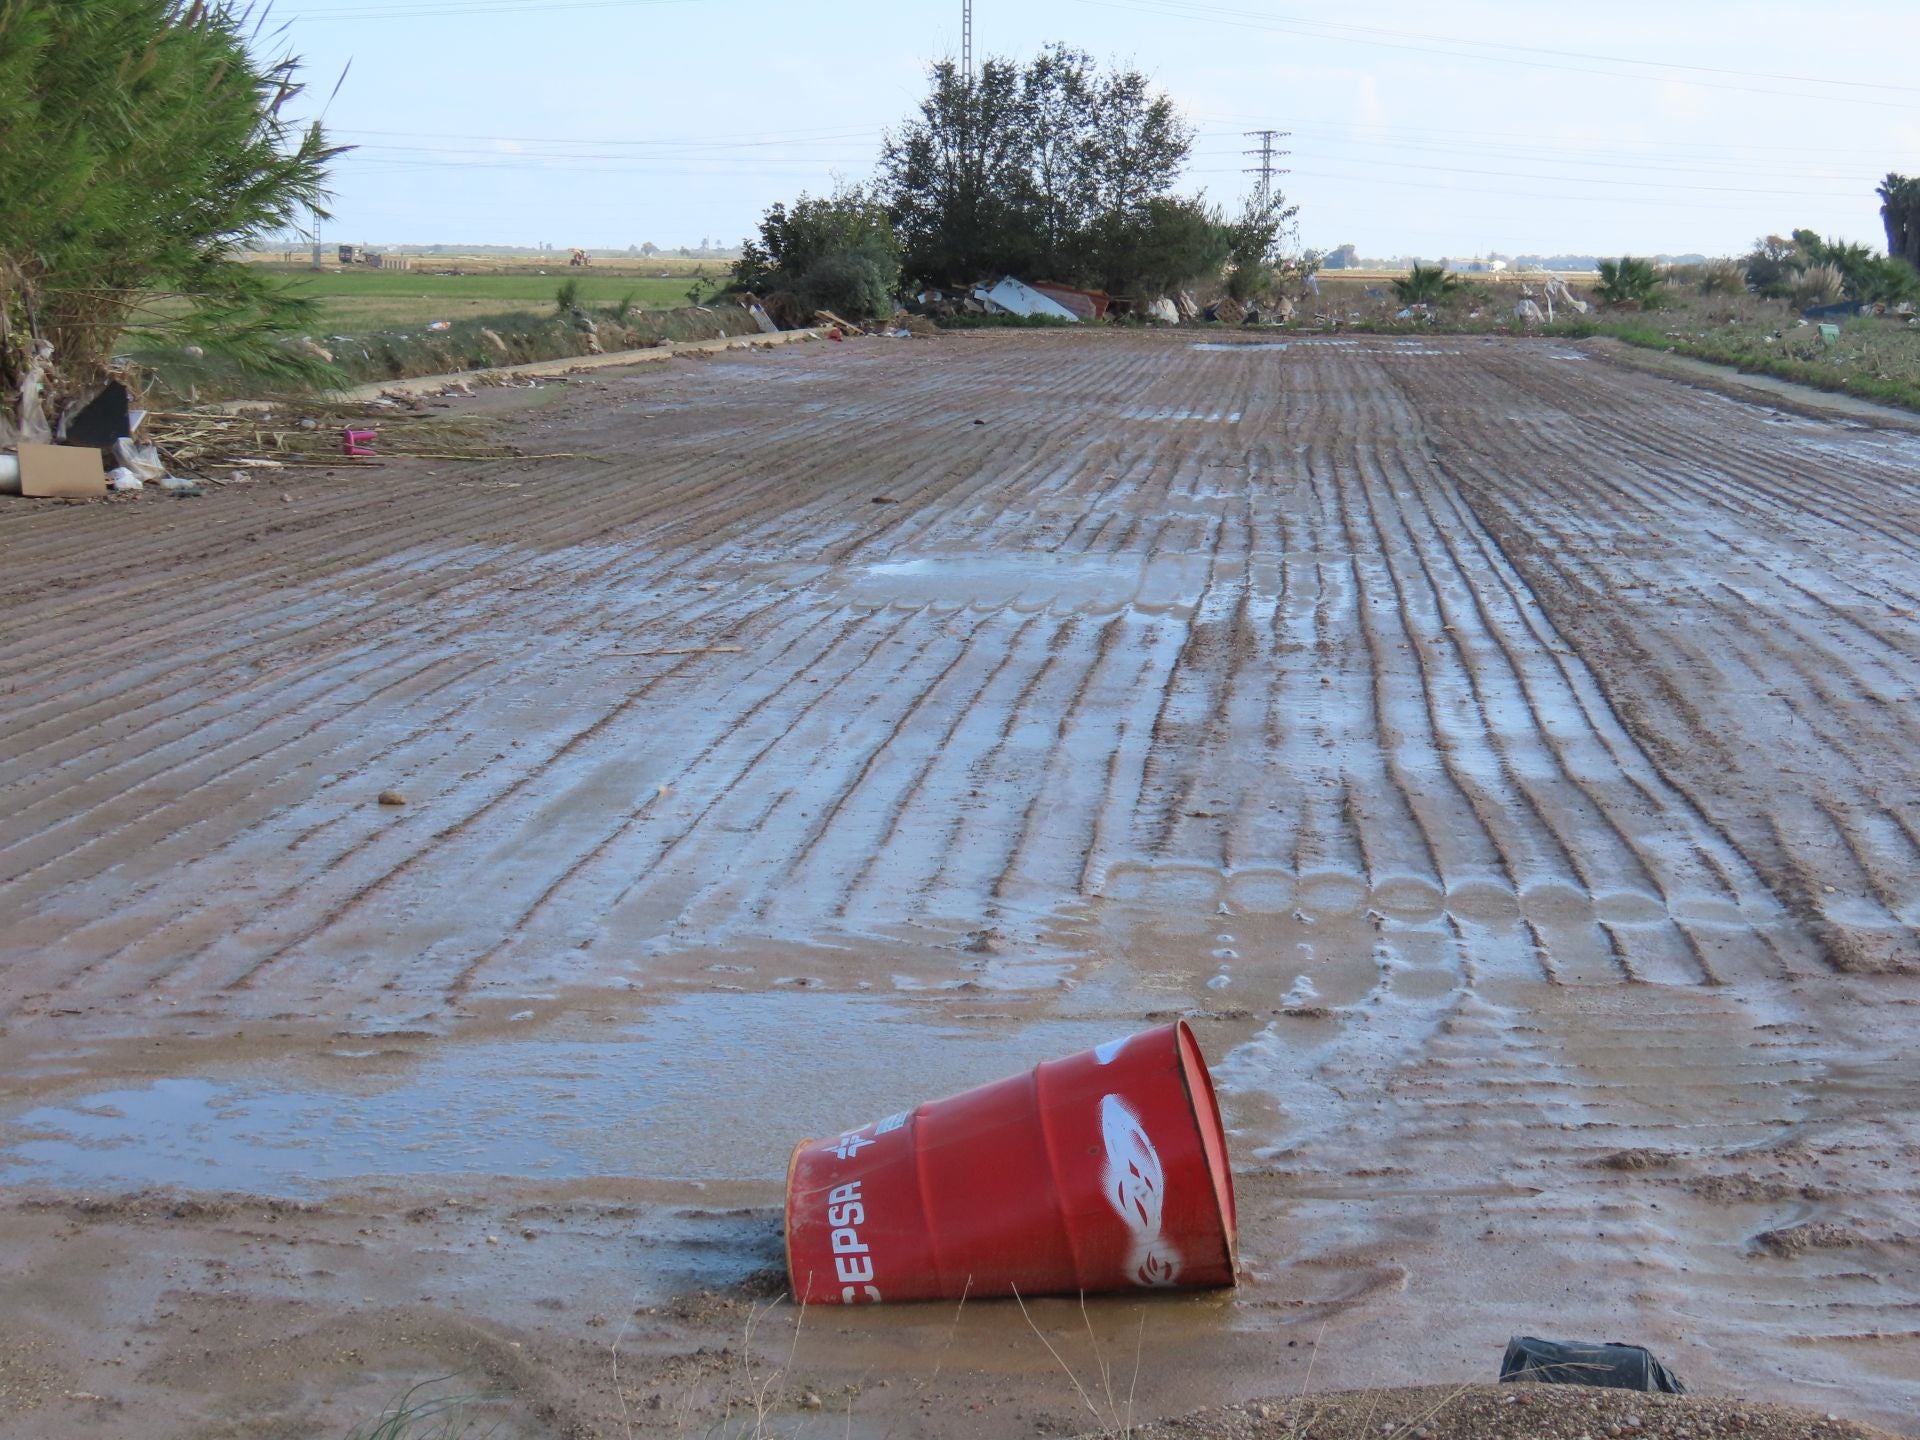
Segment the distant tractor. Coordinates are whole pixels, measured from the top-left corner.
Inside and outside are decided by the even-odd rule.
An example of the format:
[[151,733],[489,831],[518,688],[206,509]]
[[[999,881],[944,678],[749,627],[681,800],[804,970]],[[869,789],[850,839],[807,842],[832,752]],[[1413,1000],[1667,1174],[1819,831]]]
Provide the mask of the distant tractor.
[[573,248],[569,263],[570,267],[588,267],[592,264],[590,257],[585,250],[578,248]]

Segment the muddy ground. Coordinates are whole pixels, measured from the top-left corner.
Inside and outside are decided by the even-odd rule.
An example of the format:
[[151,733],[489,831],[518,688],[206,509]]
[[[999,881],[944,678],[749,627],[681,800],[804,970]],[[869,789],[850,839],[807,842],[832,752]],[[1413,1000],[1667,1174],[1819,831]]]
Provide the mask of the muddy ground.
[[[0,1436],[343,1436],[424,1379],[498,1435],[1062,1433],[1274,1396],[1491,1378],[1510,1333],[1645,1342],[1700,1391],[1786,1401],[1920,1435],[1920,437],[1733,399],[1557,342],[1316,338],[1261,344],[1046,334],[797,345],[481,397],[530,449],[594,457],[294,475],[196,498],[0,507]],[[1246,1274],[1231,1294],[836,1310],[782,1304],[779,1194],[788,1147],[1181,1013],[1193,1016],[1231,1127]]]

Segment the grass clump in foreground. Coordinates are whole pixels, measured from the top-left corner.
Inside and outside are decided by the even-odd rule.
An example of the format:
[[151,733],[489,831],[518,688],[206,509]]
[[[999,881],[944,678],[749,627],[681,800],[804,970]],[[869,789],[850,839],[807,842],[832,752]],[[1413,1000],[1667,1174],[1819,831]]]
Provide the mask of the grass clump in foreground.
[[483,1440],[495,1427],[481,1428],[473,1412],[497,1405],[497,1398],[483,1394],[426,1395],[432,1388],[459,1377],[451,1376],[416,1384],[384,1412],[352,1430],[346,1440]]

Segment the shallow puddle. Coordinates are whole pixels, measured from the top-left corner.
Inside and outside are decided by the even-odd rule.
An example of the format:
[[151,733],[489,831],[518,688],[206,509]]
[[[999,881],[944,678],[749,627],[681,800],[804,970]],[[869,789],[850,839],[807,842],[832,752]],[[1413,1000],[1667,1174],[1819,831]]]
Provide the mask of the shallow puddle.
[[[1141,555],[1042,552],[1008,555],[920,556],[872,564],[829,576],[852,598],[891,604],[993,604],[1028,609],[1108,611],[1125,607],[1141,590],[1147,578],[1147,560]],[[1205,577],[1197,574],[1182,599],[1192,604]]]
[[1042,1019],[1021,1025],[952,1019],[875,997],[700,994],[661,1006],[639,1024],[622,1024],[591,1040],[535,1036],[426,1043],[411,1051],[336,1048],[295,1085],[282,1069],[173,1077],[0,1117],[0,1177],[9,1183],[81,1187],[167,1186],[304,1197],[348,1181],[412,1176],[505,1175],[546,1179],[632,1176],[663,1180],[781,1180],[789,1152],[800,1139],[849,1129],[907,1105],[961,1091],[1114,1038],[1111,1022]]

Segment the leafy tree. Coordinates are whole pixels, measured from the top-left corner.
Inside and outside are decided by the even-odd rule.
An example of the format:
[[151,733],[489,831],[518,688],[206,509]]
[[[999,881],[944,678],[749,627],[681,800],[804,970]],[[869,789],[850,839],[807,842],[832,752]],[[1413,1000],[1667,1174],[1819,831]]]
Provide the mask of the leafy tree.
[[1108,217],[1098,245],[1110,289],[1160,295],[1205,276],[1217,276],[1228,262],[1233,246],[1233,229],[1218,209],[1198,198],[1158,197],[1148,200],[1137,217]]
[[292,229],[308,214],[322,214],[327,165],[341,151],[328,145],[319,124],[297,127],[284,113],[299,91],[296,59],[257,56],[245,9],[212,0],[0,0],[0,359],[0,410],[13,411],[36,342],[53,347],[51,394],[56,403],[81,396],[100,382],[122,340],[201,345],[273,378],[312,373],[313,358],[275,343],[314,316],[313,303],[240,258],[248,245]]
[[1191,149],[1192,133],[1170,102],[1137,70],[1102,71],[1087,53],[1053,44],[1025,66],[991,58],[971,80],[949,62],[934,65],[919,113],[886,139],[879,181],[899,232],[908,275],[935,284],[961,283],[1001,272],[1125,290],[1144,282],[1135,268],[1148,255],[1164,276],[1172,238],[1182,235],[1196,246],[1182,279],[1194,278],[1218,248],[1218,237],[1197,222],[1199,203],[1169,208],[1174,185]]
[[1229,265],[1226,276],[1227,291],[1234,299],[1244,301],[1266,293],[1271,289],[1283,260],[1281,241],[1297,217],[1298,207],[1287,205],[1284,199],[1276,195],[1263,203],[1259,197],[1251,198],[1230,234]]
[[1324,265],[1328,270],[1357,268],[1359,261],[1356,244],[1348,243],[1336,247],[1325,256]]
[[1890,256],[1920,270],[1920,177],[1906,177],[1896,172],[1888,174],[1876,191],[1882,201],[1882,218],[1885,226]]
[[1460,289],[1459,279],[1441,266],[1426,266],[1416,262],[1406,277],[1396,279],[1392,282],[1396,297],[1403,305],[1441,305],[1454,298]]
[[1768,235],[1757,240],[1744,261],[1748,280],[1759,294],[1777,299],[1790,292],[1795,269],[1804,268],[1805,260],[1799,256],[1794,241],[1777,235]]
[[743,242],[741,259],[733,265],[734,284],[753,290],[786,290],[792,292],[805,310],[829,308],[852,319],[891,313],[900,278],[900,250],[887,209],[862,186],[843,186],[829,197],[800,196],[791,207],[775,203],[761,221],[759,239]]
[[1613,307],[1651,308],[1658,301],[1659,274],[1649,260],[1624,255],[1618,259],[1601,259],[1598,263],[1599,281],[1594,290],[1605,305]]

